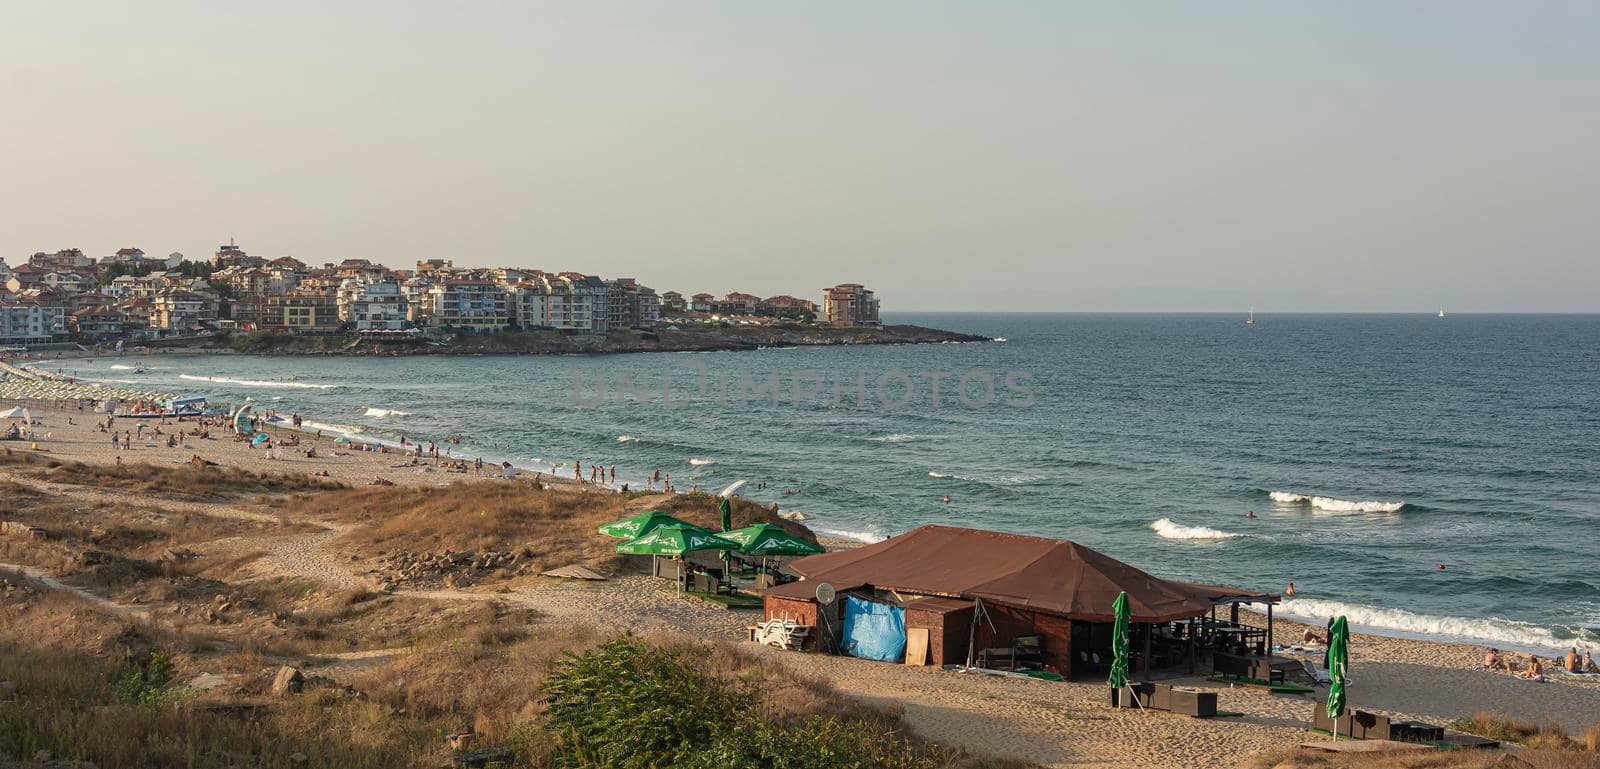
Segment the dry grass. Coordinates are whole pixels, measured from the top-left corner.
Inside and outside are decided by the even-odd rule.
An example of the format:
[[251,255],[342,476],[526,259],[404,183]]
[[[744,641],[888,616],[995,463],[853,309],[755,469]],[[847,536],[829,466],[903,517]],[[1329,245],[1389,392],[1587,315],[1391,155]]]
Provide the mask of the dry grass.
[[[423,551],[443,549],[478,551],[525,552],[538,570],[580,562],[605,571],[616,571],[622,560],[614,551],[616,540],[596,533],[597,526],[657,505],[658,509],[714,529],[718,526],[717,499],[706,495],[658,496],[630,500],[619,495],[582,493],[560,488],[540,490],[529,485],[492,482],[464,482],[441,488],[362,488],[299,496],[289,505],[290,514],[359,524],[334,542],[338,547],[368,557],[398,550]],[[770,509],[736,499],[733,512],[736,527],[758,522],[777,523],[810,539],[811,533],[801,525],[779,519]]]
[[146,464],[90,465],[79,462],[58,460],[29,452],[18,452],[7,449],[0,456],[0,466],[49,482],[112,489],[139,491],[176,498],[210,500],[236,499],[247,494],[274,494],[341,489],[346,487],[334,481],[303,474],[261,473],[219,466],[197,467],[189,465],[166,467]]
[[1422,750],[1404,753],[1352,754],[1333,754],[1295,749],[1288,749],[1261,754],[1249,764],[1254,769],[1270,769],[1285,765],[1299,769],[1600,769],[1600,757],[1588,754],[1549,749],[1523,749],[1510,752],[1495,750]]

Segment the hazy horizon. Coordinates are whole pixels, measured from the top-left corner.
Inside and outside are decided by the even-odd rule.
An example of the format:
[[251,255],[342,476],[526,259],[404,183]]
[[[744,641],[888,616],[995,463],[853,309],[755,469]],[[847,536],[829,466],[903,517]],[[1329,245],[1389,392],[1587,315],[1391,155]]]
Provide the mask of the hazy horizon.
[[0,256],[14,266],[35,252],[77,247],[98,258],[126,246],[202,259],[233,237],[249,253],[318,263],[359,257],[407,268],[420,258],[634,277],[660,291],[783,293],[818,299],[823,286],[858,281],[877,291],[886,312],[1433,312],[1600,312],[1600,165],[1592,141],[1600,129],[1600,47],[1593,43],[1600,7],[1591,3],[1121,4],[1111,7],[1018,4],[641,2],[437,4],[356,0],[329,5],[298,0],[273,4],[69,2],[12,7],[0,35],[0,100],[11,119],[0,122]]

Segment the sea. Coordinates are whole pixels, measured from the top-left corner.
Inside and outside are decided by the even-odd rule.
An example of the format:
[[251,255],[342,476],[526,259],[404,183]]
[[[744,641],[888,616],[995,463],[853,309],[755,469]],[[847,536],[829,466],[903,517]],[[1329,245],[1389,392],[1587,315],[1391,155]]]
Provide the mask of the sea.
[[1600,649],[1600,315],[1262,314],[1249,326],[1243,314],[896,314],[886,320],[981,334],[996,341],[954,344],[777,348],[747,351],[596,356],[374,357],[136,356],[65,361],[56,366],[81,377],[300,414],[312,429],[387,440],[432,440],[463,456],[570,475],[572,464],[616,466],[619,482],[638,489],[658,467],[679,490],[717,491],[742,479],[744,496],[778,506],[822,533],[870,542],[932,522],[1075,540],[1159,575],[1278,592],[1293,581],[1297,592],[1278,611],[1319,624],[1338,613],[1367,631],[1547,652],[1572,645]]

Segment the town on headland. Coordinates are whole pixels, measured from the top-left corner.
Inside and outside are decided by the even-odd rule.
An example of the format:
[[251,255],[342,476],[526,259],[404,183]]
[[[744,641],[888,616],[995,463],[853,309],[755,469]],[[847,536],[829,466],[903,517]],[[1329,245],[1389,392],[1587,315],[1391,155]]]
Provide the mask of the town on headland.
[[789,295],[659,293],[631,278],[604,278],[579,272],[500,267],[460,268],[444,258],[419,261],[413,269],[395,269],[361,258],[314,267],[290,256],[271,259],[250,254],[230,240],[208,260],[190,260],[178,252],[161,259],[132,246],[98,259],[76,248],[34,255],[13,267],[0,258],[0,345],[38,349],[125,346],[194,347],[265,354],[554,354],[728,350],[807,345],[930,343],[985,341],[985,337],[910,326],[883,325],[876,293],[860,284],[846,283],[823,289],[820,303]]

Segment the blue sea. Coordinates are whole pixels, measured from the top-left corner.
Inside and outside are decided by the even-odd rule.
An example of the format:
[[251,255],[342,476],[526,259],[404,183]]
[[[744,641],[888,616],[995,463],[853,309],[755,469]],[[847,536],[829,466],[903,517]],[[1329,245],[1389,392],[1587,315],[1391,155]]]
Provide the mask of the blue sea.
[[1294,581],[1298,594],[1282,611],[1320,623],[1336,612],[1371,630],[1531,649],[1600,642],[1600,316],[1508,315],[1258,315],[1254,327],[1235,314],[902,314],[888,319],[1003,338],[985,343],[768,349],[744,352],[599,356],[373,358],[178,356],[72,361],[79,375],[299,413],[323,429],[388,439],[462,437],[454,452],[549,471],[581,463],[612,465],[635,488],[658,467],[681,489],[712,490],[746,479],[745,496],[780,505],[822,532],[871,541],[929,522],[1073,539],[1161,575],[1277,591]]

